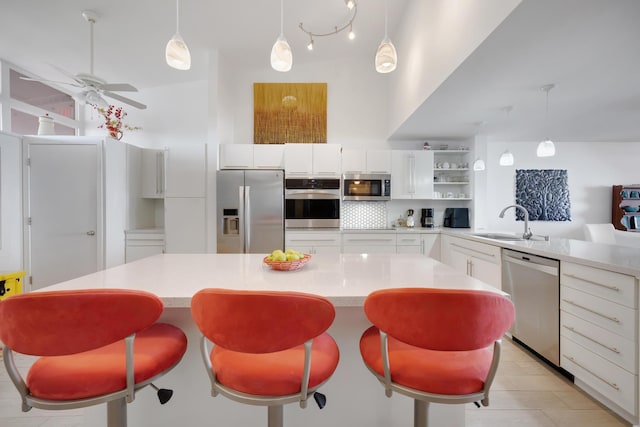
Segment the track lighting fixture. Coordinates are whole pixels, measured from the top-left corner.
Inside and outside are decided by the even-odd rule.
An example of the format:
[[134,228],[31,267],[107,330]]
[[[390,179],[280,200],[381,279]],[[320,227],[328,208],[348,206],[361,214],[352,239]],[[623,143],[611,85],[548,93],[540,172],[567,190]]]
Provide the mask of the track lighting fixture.
[[310,37],[311,41],[307,46],[308,50],[313,50],[313,37],[324,37],[334,35],[339,33],[349,28],[348,39],[351,40],[355,39],[355,34],[353,30],[353,22],[357,14],[357,4],[355,0],[344,0],[347,7],[352,13],[346,24],[339,27],[335,26],[333,30],[322,33],[318,33],[305,29],[304,25],[302,22],[299,24],[299,28]]

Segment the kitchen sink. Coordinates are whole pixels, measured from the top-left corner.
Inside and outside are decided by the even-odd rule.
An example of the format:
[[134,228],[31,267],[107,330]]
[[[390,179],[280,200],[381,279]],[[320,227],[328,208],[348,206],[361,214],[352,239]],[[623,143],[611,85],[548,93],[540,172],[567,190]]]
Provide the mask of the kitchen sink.
[[474,233],[471,235],[478,237],[486,238],[491,239],[507,241],[523,241],[524,239],[522,235],[502,233],[493,233],[490,232],[486,233]]

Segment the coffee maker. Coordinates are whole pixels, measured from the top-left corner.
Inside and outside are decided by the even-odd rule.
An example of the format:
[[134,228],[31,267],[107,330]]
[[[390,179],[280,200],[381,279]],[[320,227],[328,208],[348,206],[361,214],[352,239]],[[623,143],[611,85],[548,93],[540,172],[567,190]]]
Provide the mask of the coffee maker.
[[433,216],[433,209],[431,208],[425,208],[421,209],[422,213],[421,214],[421,226],[424,228],[432,228],[434,227]]

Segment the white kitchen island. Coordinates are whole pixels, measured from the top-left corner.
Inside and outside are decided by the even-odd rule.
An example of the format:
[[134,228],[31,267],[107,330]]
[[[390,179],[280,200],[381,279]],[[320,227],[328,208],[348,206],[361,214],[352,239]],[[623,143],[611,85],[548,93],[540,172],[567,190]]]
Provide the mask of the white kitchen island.
[[[166,305],[161,320],[181,327],[187,335],[189,342],[187,353],[179,365],[166,376],[157,381],[157,386],[174,389],[174,397],[163,407],[158,402],[153,389],[147,388],[138,393],[134,402],[128,406],[129,426],[184,426],[194,427],[215,425],[229,427],[266,426],[268,413],[265,407],[243,405],[220,396],[213,398],[210,394],[210,385],[199,351],[200,334],[190,316],[190,297],[202,288],[215,287],[238,289],[299,291],[323,295],[336,305],[336,318],[330,330],[339,345],[341,356],[338,368],[327,384],[319,390],[327,396],[327,406],[320,411],[312,401],[304,411],[296,404],[285,405],[284,426],[335,426],[408,427],[413,425],[413,401],[407,397],[396,394],[390,399],[385,397],[383,389],[362,363],[359,351],[359,337],[370,324],[361,309],[366,296],[376,289],[400,287],[430,287],[500,291],[476,279],[462,274],[438,261],[416,254],[317,254],[301,269],[288,272],[272,270],[262,262],[263,254],[163,254],[129,263],[48,287],[42,290],[101,288],[119,288],[144,290],[157,294]],[[430,426],[464,426],[465,406],[431,404]],[[85,425],[97,426],[106,425],[106,405],[85,409]]]

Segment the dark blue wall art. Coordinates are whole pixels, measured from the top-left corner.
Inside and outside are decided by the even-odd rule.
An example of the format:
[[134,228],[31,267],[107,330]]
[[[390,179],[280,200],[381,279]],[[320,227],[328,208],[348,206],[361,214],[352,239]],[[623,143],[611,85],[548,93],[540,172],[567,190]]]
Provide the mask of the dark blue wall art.
[[[526,208],[529,214],[529,219],[533,221],[571,221],[569,191],[567,174],[567,170],[516,170],[516,203]],[[524,221],[524,215],[520,210],[516,210],[516,220]]]

